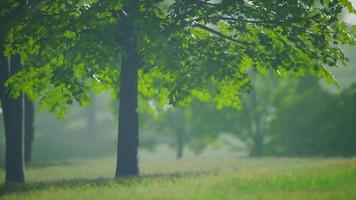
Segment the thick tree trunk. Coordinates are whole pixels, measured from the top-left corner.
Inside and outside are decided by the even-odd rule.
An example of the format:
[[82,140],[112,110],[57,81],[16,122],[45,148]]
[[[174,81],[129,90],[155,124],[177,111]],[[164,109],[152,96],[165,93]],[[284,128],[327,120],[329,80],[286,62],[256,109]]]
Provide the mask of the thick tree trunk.
[[20,62],[18,57],[13,57],[10,61],[2,55],[0,68],[1,80],[0,84],[1,98],[5,130],[5,141],[6,145],[5,160],[5,168],[6,174],[5,183],[25,183],[24,160],[24,117],[23,113],[24,107],[24,100],[22,95],[16,99],[13,99],[10,97],[9,90],[5,88],[4,83],[12,74],[19,70],[20,66]]
[[26,95],[25,98],[25,161],[26,163],[30,163],[32,160],[32,146],[34,138],[34,123],[35,111],[34,113],[35,108],[34,104]]
[[120,177],[135,176],[139,175],[138,158],[138,147],[139,143],[138,128],[138,103],[137,99],[138,95],[138,73],[139,57],[136,46],[133,27],[128,19],[127,19],[122,22],[123,32],[122,39],[122,52],[121,74],[120,83],[119,106],[119,121],[118,144],[117,154],[116,177]]

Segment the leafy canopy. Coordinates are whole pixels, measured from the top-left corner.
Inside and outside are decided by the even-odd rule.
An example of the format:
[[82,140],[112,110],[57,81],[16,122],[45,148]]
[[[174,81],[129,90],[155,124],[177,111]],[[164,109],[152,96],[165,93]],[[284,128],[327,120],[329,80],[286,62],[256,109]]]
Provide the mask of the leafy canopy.
[[249,71],[255,71],[264,74],[271,69],[283,77],[292,76],[301,76],[307,73],[317,77],[322,77],[331,82],[336,82],[325,67],[329,66],[334,67],[346,63],[347,59],[340,47],[341,43],[355,45],[355,37],[344,22],[339,21],[344,9],[351,13],[356,13],[349,0],[305,0],[301,1],[287,0],[223,0],[219,1],[199,0],[178,0],[171,2],[156,0],[143,1],[113,0],[72,0],[68,1],[58,0],[45,1],[33,0],[30,5],[23,5],[11,0],[2,0],[0,6],[2,50],[6,56],[20,54],[24,68],[7,82],[16,97],[23,90],[32,98],[39,98],[41,106],[60,113],[66,112],[66,105],[76,101],[85,105],[89,100],[88,90],[100,91],[111,88],[115,95],[119,91],[120,63],[121,57],[120,44],[121,33],[125,28],[121,20],[126,17],[134,28],[134,37],[141,60],[139,68],[139,91],[144,96],[157,99],[163,104],[168,102],[175,105],[190,103],[194,97],[206,101],[212,101],[220,108],[231,106],[239,109],[241,102],[240,98],[242,93],[250,90],[251,86]]

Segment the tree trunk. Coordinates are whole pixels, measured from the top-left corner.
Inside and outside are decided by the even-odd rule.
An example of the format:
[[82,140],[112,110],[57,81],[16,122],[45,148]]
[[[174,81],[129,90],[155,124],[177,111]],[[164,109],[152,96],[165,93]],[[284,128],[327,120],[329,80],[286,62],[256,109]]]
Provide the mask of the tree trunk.
[[184,149],[184,133],[182,132],[180,132],[176,134],[176,157],[177,159],[181,159],[183,157]]
[[121,68],[120,89],[119,100],[119,127],[118,138],[117,159],[116,172],[115,177],[122,177],[135,176],[139,175],[138,158],[138,147],[139,143],[138,128],[138,103],[137,99],[138,93],[138,73],[139,57],[136,47],[133,27],[130,21],[126,17],[122,22],[122,27],[123,33],[121,36],[122,55]]
[[251,156],[255,157],[259,157],[263,156],[264,146],[263,142],[263,138],[261,137],[256,137],[254,141],[254,148],[252,153]]
[[10,76],[18,71],[20,67],[20,61],[18,56],[13,57],[11,60],[6,58],[2,55],[0,68],[1,82],[0,84],[1,98],[5,130],[5,142],[6,146],[5,159],[5,168],[6,174],[5,183],[25,183],[24,162],[24,117],[23,113],[24,107],[24,100],[22,95],[16,99],[10,98],[9,90],[5,88],[4,83]]
[[95,96],[93,95],[91,95],[92,100],[93,104],[88,107],[87,107],[86,111],[86,115],[87,131],[88,135],[92,136],[96,135],[97,130],[96,129],[96,113],[95,100]]
[[35,108],[34,104],[26,95],[25,98],[25,161],[26,163],[30,163],[32,160],[32,146],[34,138],[34,123],[35,111],[34,113]]
[[[260,119],[258,120],[256,120],[255,134],[253,138],[253,142],[254,142],[251,153],[251,156],[258,157],[262,156],[264,152],[264,140],[263,133],[261,129]],[[259,119],[259,116],[258,117]]]
[[256,107],[260,104],[261,104],[263,100],[259,97],[257,92],[255,88],[252,92],[252,103],[250,111],[254,113],[250,113],[250,120],[251,126],[250,126],[253,142],[250,152],[250,156],[252,156],[257,157],[262,156],[264,149],[264,138],[262,130],[262,117],[263,113],[261,112],[257,113]]

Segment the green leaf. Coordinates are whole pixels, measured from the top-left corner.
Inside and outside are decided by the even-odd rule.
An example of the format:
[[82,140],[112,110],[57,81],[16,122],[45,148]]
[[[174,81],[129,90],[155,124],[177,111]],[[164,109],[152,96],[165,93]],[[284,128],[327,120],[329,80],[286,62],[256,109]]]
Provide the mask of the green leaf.
[[70,39],[76,36],[76,33],[72,31],[68,30],[66,30],[63,35],[64,35],[65,38]]

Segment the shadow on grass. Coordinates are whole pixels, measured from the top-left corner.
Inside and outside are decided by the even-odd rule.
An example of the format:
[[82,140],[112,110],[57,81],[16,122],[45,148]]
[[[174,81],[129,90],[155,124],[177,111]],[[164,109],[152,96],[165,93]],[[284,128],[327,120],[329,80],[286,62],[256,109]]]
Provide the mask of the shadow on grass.
[[37,190],[44,190],[50,188],[72,188],[77,186],[86,185],[93,185],[102,186],[108,184],[108,183],[113,181],[114,180],[108,178],[86,179],[80,178],[78,179],[60,180],[50,181],[38,182],[22,184],[11,184],[13,183],[8,184],[4,184],[0,186],[0,196],[8,194],[19,193],[23,193],[32,191]]
[[111,184],[115,184],[128,186],[139,183],[145,180],[153,180],[158,179],[171,180],[173,181],[180,178],[189,177],[195,177],[207,175],[212,175],[217,174],[217,171],[200,171],[198,172],[171,173],[154,174],[150,174],[139,176],[140,177],[120,178],[115,179],[113,178],[103,178],[89,179],[81,178],[62,180],[47,181],[22,184],[4,184],[0,185],[0,197],[4,195],[17,193],[15,194],[30,192],[32,191],[45,190],[49,188],[72,188],[84,186],[95,186],[96,188],[100,187],[104,187]]
[[26,167],[37,168],[43,168],[57,166],[66,166],[73,165],[73,163],[68,161],[62,161],[58,162],[53,162],[37,163],[26,163]]
[[[73,165],[73,163],[69,161],[61,161],[57,162],[52,162],[36,163],[26,163],[26,167],[37,168],[43,168],[55,166],[64,166]],[[0,169],[5,170],[5,165],[0,163]]]

